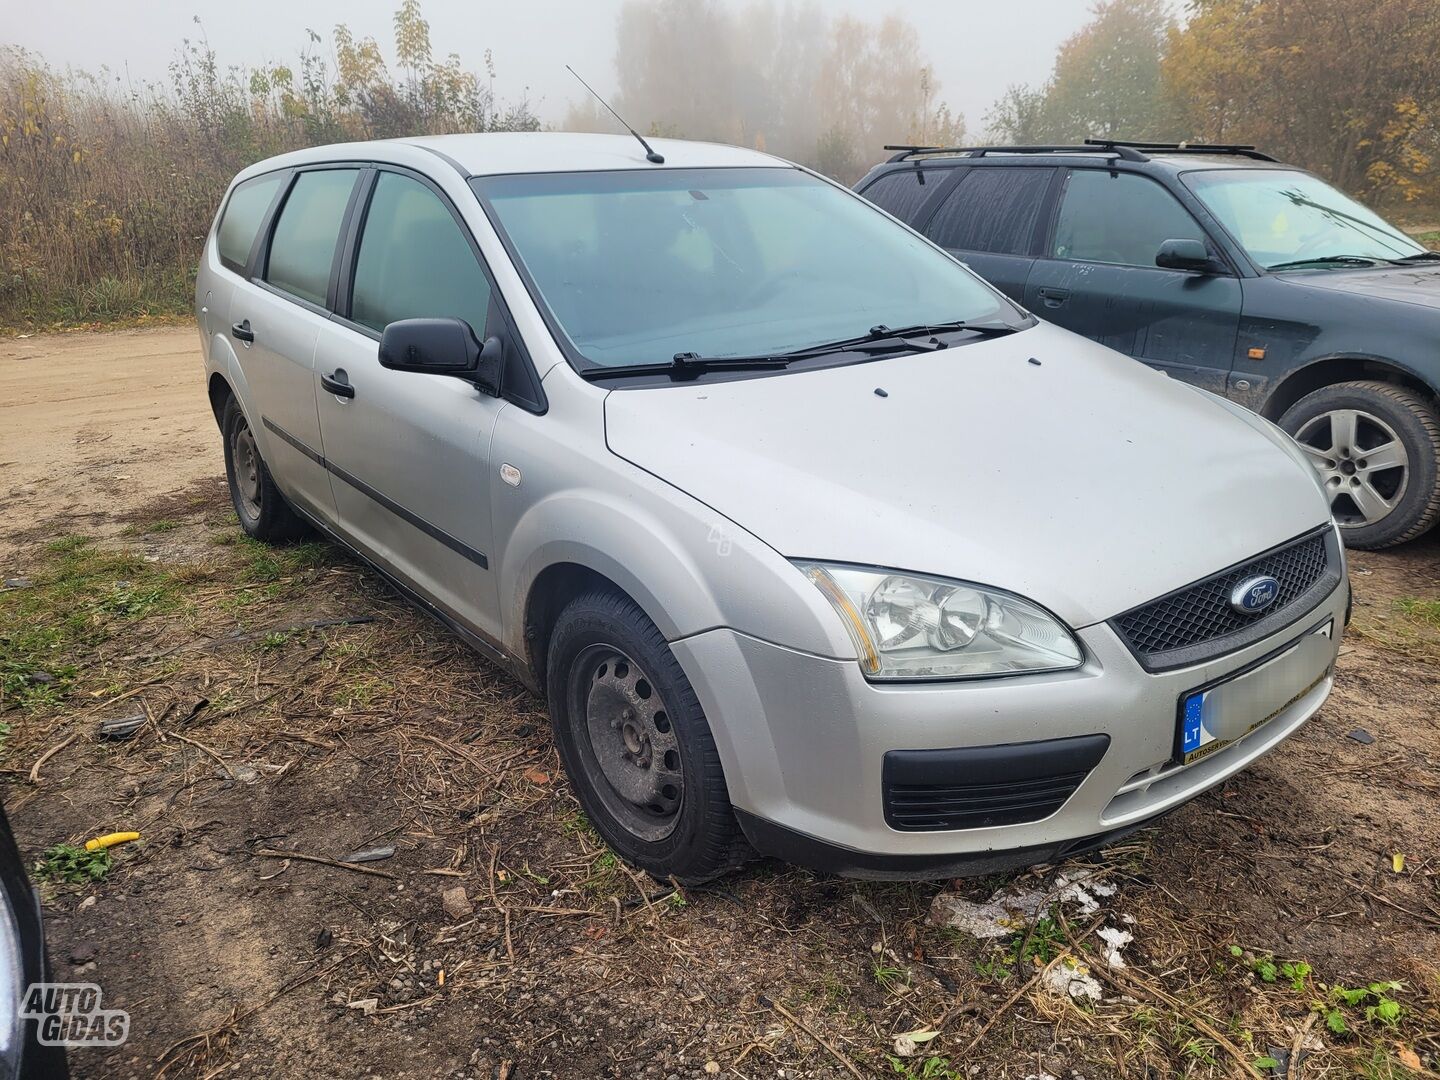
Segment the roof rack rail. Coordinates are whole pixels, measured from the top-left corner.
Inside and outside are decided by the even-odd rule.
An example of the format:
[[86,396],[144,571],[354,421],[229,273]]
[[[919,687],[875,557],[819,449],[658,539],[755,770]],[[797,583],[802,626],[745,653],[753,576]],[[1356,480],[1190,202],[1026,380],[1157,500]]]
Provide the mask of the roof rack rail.
[[1087,154],[1099,156],[1114,156],[1125,160],[1142,162],[1150,160],[1144,154],[1132,146],[1117,144],[1101,148],[1089,145],[1058,145],[1001,145],[966,147],[921,146],[915,145],[887,145],[882,148],[894,154],[887,160],[892,163],[931,154],[962,155],[972,157],[982,157],[988,154]]
[[1189,142],[1171,143],[1110,139],[1088,138],[1083,141],[1088,146],[1118,150],[1123,147],[1139,150],[1156,150],[1171,153],[1228,154],[1269,162],[1277,162],[1275,158],[1256,149],[1255,145],[1241,144],[1216,144]]

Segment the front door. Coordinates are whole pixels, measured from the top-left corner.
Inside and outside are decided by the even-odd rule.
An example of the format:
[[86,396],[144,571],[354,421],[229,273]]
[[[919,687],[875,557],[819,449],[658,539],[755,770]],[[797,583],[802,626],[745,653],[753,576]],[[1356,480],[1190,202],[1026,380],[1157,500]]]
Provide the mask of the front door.
[[378,340],[387,323],[416,317],[459,317],[482,339],[495,317],[492,286],[464,225],[438,191],[416,176],[385,170],[377,172],[360,229],[353,267],[353,290],[338,303],[342,315],[321,331],[315,354],[319,416],[340,531],[366,553],[452,617],[492,639],[499,639],[498,592],[491,566],[490,439],[504,403],[456,377],[389,370],[378,364]]
[[1215,251],[1199,224],[1171,193],[1150,177],[1112,170],[1076,168],[1069,171],[1046,256],[1035,261],[1026,283],[1024,304],[1038,316],[1093,339],[1186,381],[1223,395],[1234,356],[1241,308],[1240,279],[1228,273],[1198,273],[1158,268],[1154,259],[1165,239],[1198,239]]

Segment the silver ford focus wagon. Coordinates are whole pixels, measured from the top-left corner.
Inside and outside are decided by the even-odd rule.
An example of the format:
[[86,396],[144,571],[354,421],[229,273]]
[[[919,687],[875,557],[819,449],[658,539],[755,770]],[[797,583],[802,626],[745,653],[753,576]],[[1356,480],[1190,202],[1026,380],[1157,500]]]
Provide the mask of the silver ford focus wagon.
[[279,542],[312,527],[363,558],[410,599],[548,699],[558,751],[584,810],[614,850],[652,874],[703,881],[758,851],[843,875],[930,878],[1042,862],[1102,845],[1213,787],[1295,732],[1325,701],[1350,598],[1341,548],[1313,470],[1289,438],[1261,418],[1031,316],[923,238],[828,179],[762,153],[707,144],[571,134],[495,133],[316,147],[258,163],[234,179],[204,250],[196,293],[208,391],[222,433],[233,506],[247,534]]

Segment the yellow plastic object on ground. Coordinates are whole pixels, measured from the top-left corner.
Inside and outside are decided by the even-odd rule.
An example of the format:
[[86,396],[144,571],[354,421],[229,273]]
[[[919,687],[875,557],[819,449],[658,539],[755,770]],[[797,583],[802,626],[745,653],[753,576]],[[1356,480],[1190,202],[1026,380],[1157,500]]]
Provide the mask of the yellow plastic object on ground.
[[137,832],[116,832],[96,837],[87,841],[84,846],[87,851],[98,851],[119,844],[138,840],[141,835]]

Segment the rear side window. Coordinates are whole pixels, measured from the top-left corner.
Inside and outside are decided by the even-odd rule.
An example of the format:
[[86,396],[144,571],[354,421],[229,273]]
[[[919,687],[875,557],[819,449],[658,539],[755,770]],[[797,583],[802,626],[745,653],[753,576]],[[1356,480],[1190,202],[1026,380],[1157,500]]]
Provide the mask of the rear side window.
[[1034,232],[1054,170],[1047,168],[1019,167],[971,167],[932,218],[926,230],[931,239],[942,247],[957,250],[1027,255],[1032,253]]
[[933,194],[940,179],[939,175],[915,168],[906,168],[883,175],[861,193],[863,197],[900,220],[912,224],[915,216],[929,195]]
[[275,173],[254,178],[238,185],[231,194],[224,211],[217,234],[217,246],[222,263],[231,269],[240,272],[244,270],[255,238],[262,220],[286,174]]
[[1069,177],[1057,220],[1053,246],[1053,257],[1063,259],[1154,268],[1156,255],[1165,239],[1207,240],[1202,229],[1175,197],[1158,183],[1143,176],[1092,169],[1076,170]]
[[490,298],[490,286],[462,228],[443,201],[423,183],[399,174],[381,171],[372,196],[356,259],[350,319],[380,332],[389,322],[418,317],[455,317],[463,319],[483,338]]
[[282,207],[271,240],[265,280],[277,288],[318,305],[324,305],[342,219],[359,170],[353,169],[327,169],[300,173]]

